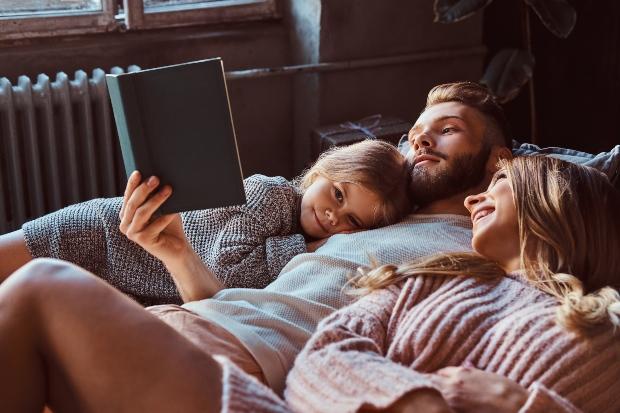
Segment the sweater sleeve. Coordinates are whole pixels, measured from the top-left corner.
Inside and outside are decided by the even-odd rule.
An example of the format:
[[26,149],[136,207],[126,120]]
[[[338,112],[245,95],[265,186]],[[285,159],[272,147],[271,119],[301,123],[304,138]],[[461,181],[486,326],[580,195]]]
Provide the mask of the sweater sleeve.
[[525,404],[521,408],[518,413],[546,413],[550,412],[573,413],[581,413],[582,411],[573,405],[570,401],[536,381],[529,389],[529,396]]
[[247,412],[262,413],[291,413],[284,401],[280,398],[268,387],[243,371],[225,356],[218,355],[213,356],[220,365],[222,369],[222,386],[221,413],[243,413]]
[[122,197],[95,199],[72,205],[25,223],[22,227],[26,244],[33,257],[48,257],[62,259],[78,265],[95,274],[123,292],[131,296],[144,305],[182,302],[174,284],[163,264],[120,232],[119,227],[119,212],[122,205]]
[[281,177],[269,178],[258,174],[246,179],[245,183],[247,202],[245,206],[230,214],[216,236],[214,245],[206,262],[228,288],[238,287],[245,288],[263,288],[277,278],[282,268],[296,255],[306,252],[306,245],[303,235],[294,232],[298,225],[298,207],[297,203],[299,196],[293,186]]
[[391,315],[399,297],[400,287],[391,285],[387,289],[376,291],[326,318],[298,357],[292,370],[288,377],[285,393],[286,400],[294,411],[303,412],[315,412],[324,411],[326,406],[330,406],[330,410],[342,412],[355,412],[362,408],[372,408],[379,409],[388,407],[405,394],[418,389],[429,388],[436,389],[434,383],[426,376],[408,367],[392,361],[385,357],[389,343]]

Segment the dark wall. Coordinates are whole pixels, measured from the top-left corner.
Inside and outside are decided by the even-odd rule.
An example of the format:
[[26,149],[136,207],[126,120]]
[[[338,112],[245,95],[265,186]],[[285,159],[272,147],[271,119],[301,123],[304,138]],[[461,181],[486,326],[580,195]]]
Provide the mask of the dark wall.
[[[536,62],[534,74],[536,119],[536,134],[538,143],[545,146],[565,146],[590,152],[605,151],[620,143],[620,133],[615,126],[620,117],[620,3],[616,0],[572,0],[577,13],[577,23],[574,30],[567,39],[559,39],[549,32],[532,12],[530,17],[532,32],[532,44]],[[519,47],[523,46],[521,19],[522,0],[503,0],[494,2],[485,10],[483,36],[491,56],[502,47]],[[505,106],[517,139],[530,140],[529,94],[525,87],[518,98]]]

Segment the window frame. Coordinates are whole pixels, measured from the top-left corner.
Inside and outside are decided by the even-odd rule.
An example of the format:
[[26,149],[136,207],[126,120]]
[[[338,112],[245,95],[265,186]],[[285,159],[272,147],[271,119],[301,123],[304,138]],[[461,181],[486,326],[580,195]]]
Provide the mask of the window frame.
[[126,12],[125,23],[128,30],[186,26],[193,25],[211,24],[264,19],[278,17],[278,12],[276,0],[227,0],[215,3],[206,3],[198,8],[195,4],[179,6],[165,6],[146,13],[144,6],[144,0],[123,0]]
[[269,19],[279,17],[278,0],[227,0],[199,5],[194,4],[158,7],[148,12],[144,12],[144,0],[123,0],[124,13],[118,14],[117,0],[102,0],[102,10],[95,12],[51,12],[43,16],[39,15],[8,17],[0,17],[0,41],[44,37],[112,32],[169,28],[174,27],[238,22]]
[[93,33],[106,32],[114,29],[117,25],[115,17],[116,11],[116,0],[102,0],[102,11],[69,12],[57,11],[44,15],[23,15],[12,17],[0,17],[0,39],[19,39],[35,37]]

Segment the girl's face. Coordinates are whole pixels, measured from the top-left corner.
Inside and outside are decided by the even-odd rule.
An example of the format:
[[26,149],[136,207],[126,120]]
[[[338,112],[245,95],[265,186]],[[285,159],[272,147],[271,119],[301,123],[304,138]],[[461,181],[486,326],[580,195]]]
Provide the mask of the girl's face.
[[375,223],[376,217],[381,204],[379,196],[373,192],[359,185],[341,182],[336,182],[319,175],[306,190],[302,197],[300,223],[305,234],[316,239],[322,239],[337,233],[352,232],[372,227]]
[[465,207],[470,211],[473,227],[472,247],[478,254],[498,263],[508,272],[519,269],[520,243],[516,208],[512,189],[504,172],[500,170],[494,177],[486,192],[476,195],[470,196],[465,199]]

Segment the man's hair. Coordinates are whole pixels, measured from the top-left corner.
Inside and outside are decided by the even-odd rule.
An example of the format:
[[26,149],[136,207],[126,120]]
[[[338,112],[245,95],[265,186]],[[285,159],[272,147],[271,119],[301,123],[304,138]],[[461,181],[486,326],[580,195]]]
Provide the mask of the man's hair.
[[478,110],[484,116],[487,121],[487,125],[484,136],[488,144],[493,145],[500,145],[508,148],[512,148],[512,142],[510,129],[503,109],[489,90],[483,85],[477,83],[466,81],[438,85],[432,88],[428,94],[425,109],[437,104],[448,102],[458,102]]
[[322,176],[334,182],[345,182],[359,185],[378,195],[382,202],[375,224],[380,226],[393,224],[409,213],[411,208],[407,196],[407,190],[409,175],[406,160],[396,147],[386,142],[378,140],[366,140],[348,146],[332,148],[321,154],[318,160],[296,180],[300,188],[303,192],[315,181],[318,176]]

